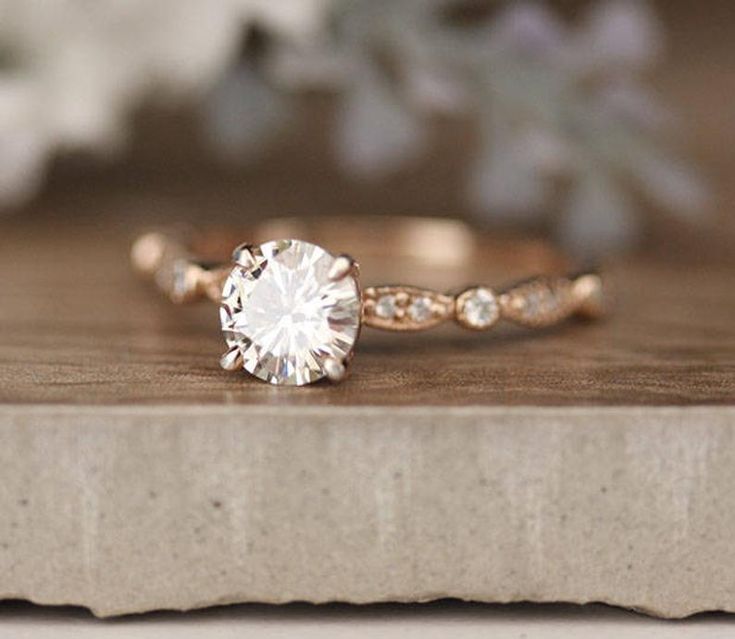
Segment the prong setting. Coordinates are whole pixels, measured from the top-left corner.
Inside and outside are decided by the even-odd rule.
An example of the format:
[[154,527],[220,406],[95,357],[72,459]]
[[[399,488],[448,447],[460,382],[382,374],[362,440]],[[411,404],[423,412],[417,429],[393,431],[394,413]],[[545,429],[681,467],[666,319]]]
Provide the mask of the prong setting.
[[233,346],[224,353],[220,359],[220,367],[227,371],[235,371],[242,368],[243,362],[241,351],[237,346]]
[[349,275],[354,274],[357,267],[356,261],[350,256],[342,253],[335,258],[328,272],[328,279],[333,282],[339,281]]
[[256,261],[253,251],[253,245],[246,243],[242,243],[233,250],[232,257],[232,261],[243,268],[248,269],[255,265]]
[[334,357],[330,357],[325,360],[323,365],[326,374],[329,380],[334,383],[337,383],[341,381],[346,377],[347,371],[345,364],[341,361]]

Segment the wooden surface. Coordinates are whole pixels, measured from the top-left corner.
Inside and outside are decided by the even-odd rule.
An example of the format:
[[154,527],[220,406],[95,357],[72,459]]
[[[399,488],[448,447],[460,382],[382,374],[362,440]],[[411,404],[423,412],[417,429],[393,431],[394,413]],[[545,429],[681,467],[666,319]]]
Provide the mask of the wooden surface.
[[365,330],[349,381],[339,387],[273,388],[242,375],[221,373],[216,363],[223,345],[214,308],[174,309],[129,274],[126,251],[136,230],[154,220],[192,217],[230,221],[248,215],[401,213],[462,216],[461,187],[468,150],[474,145],[472,129],[445,122],[426,163],[378,186],[341,180],[329,151],[329,109],[318,105],[288,137],[247,170],[221,171],[205,163],[192,126],[182,125],[180,114],[167,112],[144,122],[126,159],[110,166],[63,163],[52,170],[49,189],[35,207],[0,225],[0,401],[7,403],[127,404],[172,402],[326,404],[640,404],[732,403],[735,399],[735,175],[734,59],[730,31],[735,5],[721,1],[705,12],[695,3],[676,2],[659,6],[671,36],[668,67],[656,79],[667,100],[677,106],[682,124],[694,141],[688,150],[710,179],[715,193],[712,218],[700,229],[654,213],[650,218],[659,230],[643,254],[611,265],[619,300],[613,316],[602,324],[572,324],[539,335],[515,330],[474,336],[455,328],[414,336],[381,334]]
[[337,387],[326,384],[308,388],[274,388],[243,374],[227,374],[217,367],[222,345],[215,306],[174,307],[130,273],[127,258],[130,230],[95,224],[46,224],[43,234],[27,223],[5,228],[0,247],[0,272],[4,273],[0,314],[0,401],[7,403],[127,404],[132,403],[232,403],[442,405],[490,404],[591,405],[620,404],[665,405],[735,402],[735,268],[726,254],[702,247],[690,254],[667,260],[660,256],[632,258],[612,266],[617,293],[616,311],[606,322],[592,323],[575,322],[539,333],[509,329],[483,334],[468,333],[452,326],[417,335],[388,334],[366,329],[358,346],[351,379]]

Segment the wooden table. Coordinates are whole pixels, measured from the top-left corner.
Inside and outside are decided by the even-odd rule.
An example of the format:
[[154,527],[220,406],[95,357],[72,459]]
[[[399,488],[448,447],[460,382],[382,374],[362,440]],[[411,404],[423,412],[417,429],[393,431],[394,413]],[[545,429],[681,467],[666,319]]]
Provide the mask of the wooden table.
[[0,400],[6,403],[124,404],[179,403],[449,405],[645,405],[726,404],[735,402],[735,266],[724,250],[705,244],[675,258],[645,255],[618,260],[610,266],[617,298],[612,315],[601,323],[574,322],[538,333],[509,329],[483,334],[466,333],[452,326],[423,334],[393,335],[365,329],[349,381],[335,387],[324,383],[311,388],[272,388],[244,375],[221,372],[217,359],[223,348],[215,306],[173,307],[131,274],[127,261],[130,231],[99,224],[70,222],[38,228],[28,223],[6,228],[0,241],[0,271],[3,275],[0,314]]

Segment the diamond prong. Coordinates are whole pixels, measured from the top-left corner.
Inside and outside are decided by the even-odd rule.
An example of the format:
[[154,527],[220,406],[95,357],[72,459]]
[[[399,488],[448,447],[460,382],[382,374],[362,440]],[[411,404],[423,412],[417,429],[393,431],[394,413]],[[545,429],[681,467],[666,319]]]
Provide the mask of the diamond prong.
[[329,380],[336,383],[342,381],[346,375],[346,368],[344,363],[333,357],[329,357],[324,362],[324,369]]
[[328,272],[328,279],[333,282],[340,280],[353,273],[356,267],[356,262],[351,256],[343,254],[344,255],[338,255],[334,260]]
[[232,261],[236,264],[244,268],[251,268],[255,263],[255,258],[252,253],[253,245],[246,243],[238,245],[233,251],[232,256]]
[[233,346],[223,354],[220,360],[220,366],[227,371],[235,371],[241,368],[243,363],[241,352],[237,346]]

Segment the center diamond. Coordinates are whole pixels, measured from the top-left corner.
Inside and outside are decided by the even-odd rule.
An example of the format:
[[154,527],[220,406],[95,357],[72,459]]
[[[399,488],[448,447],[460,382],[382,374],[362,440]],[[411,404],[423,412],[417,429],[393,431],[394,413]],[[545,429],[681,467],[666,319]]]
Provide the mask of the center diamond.
[[228,345],[239,349],[245,370],[272,384],[304,385],[326,377],[325,360],[333,358],[341,362],[351,353],[359,332],[361,303],[358,283],[352,273],[333,282],[327,275],[336,258],[317,245],[298,240],[280,240],[266,243],[251,250],[255,262],[250,267],[235,266],[225,282],[220,313],[223,333]]

